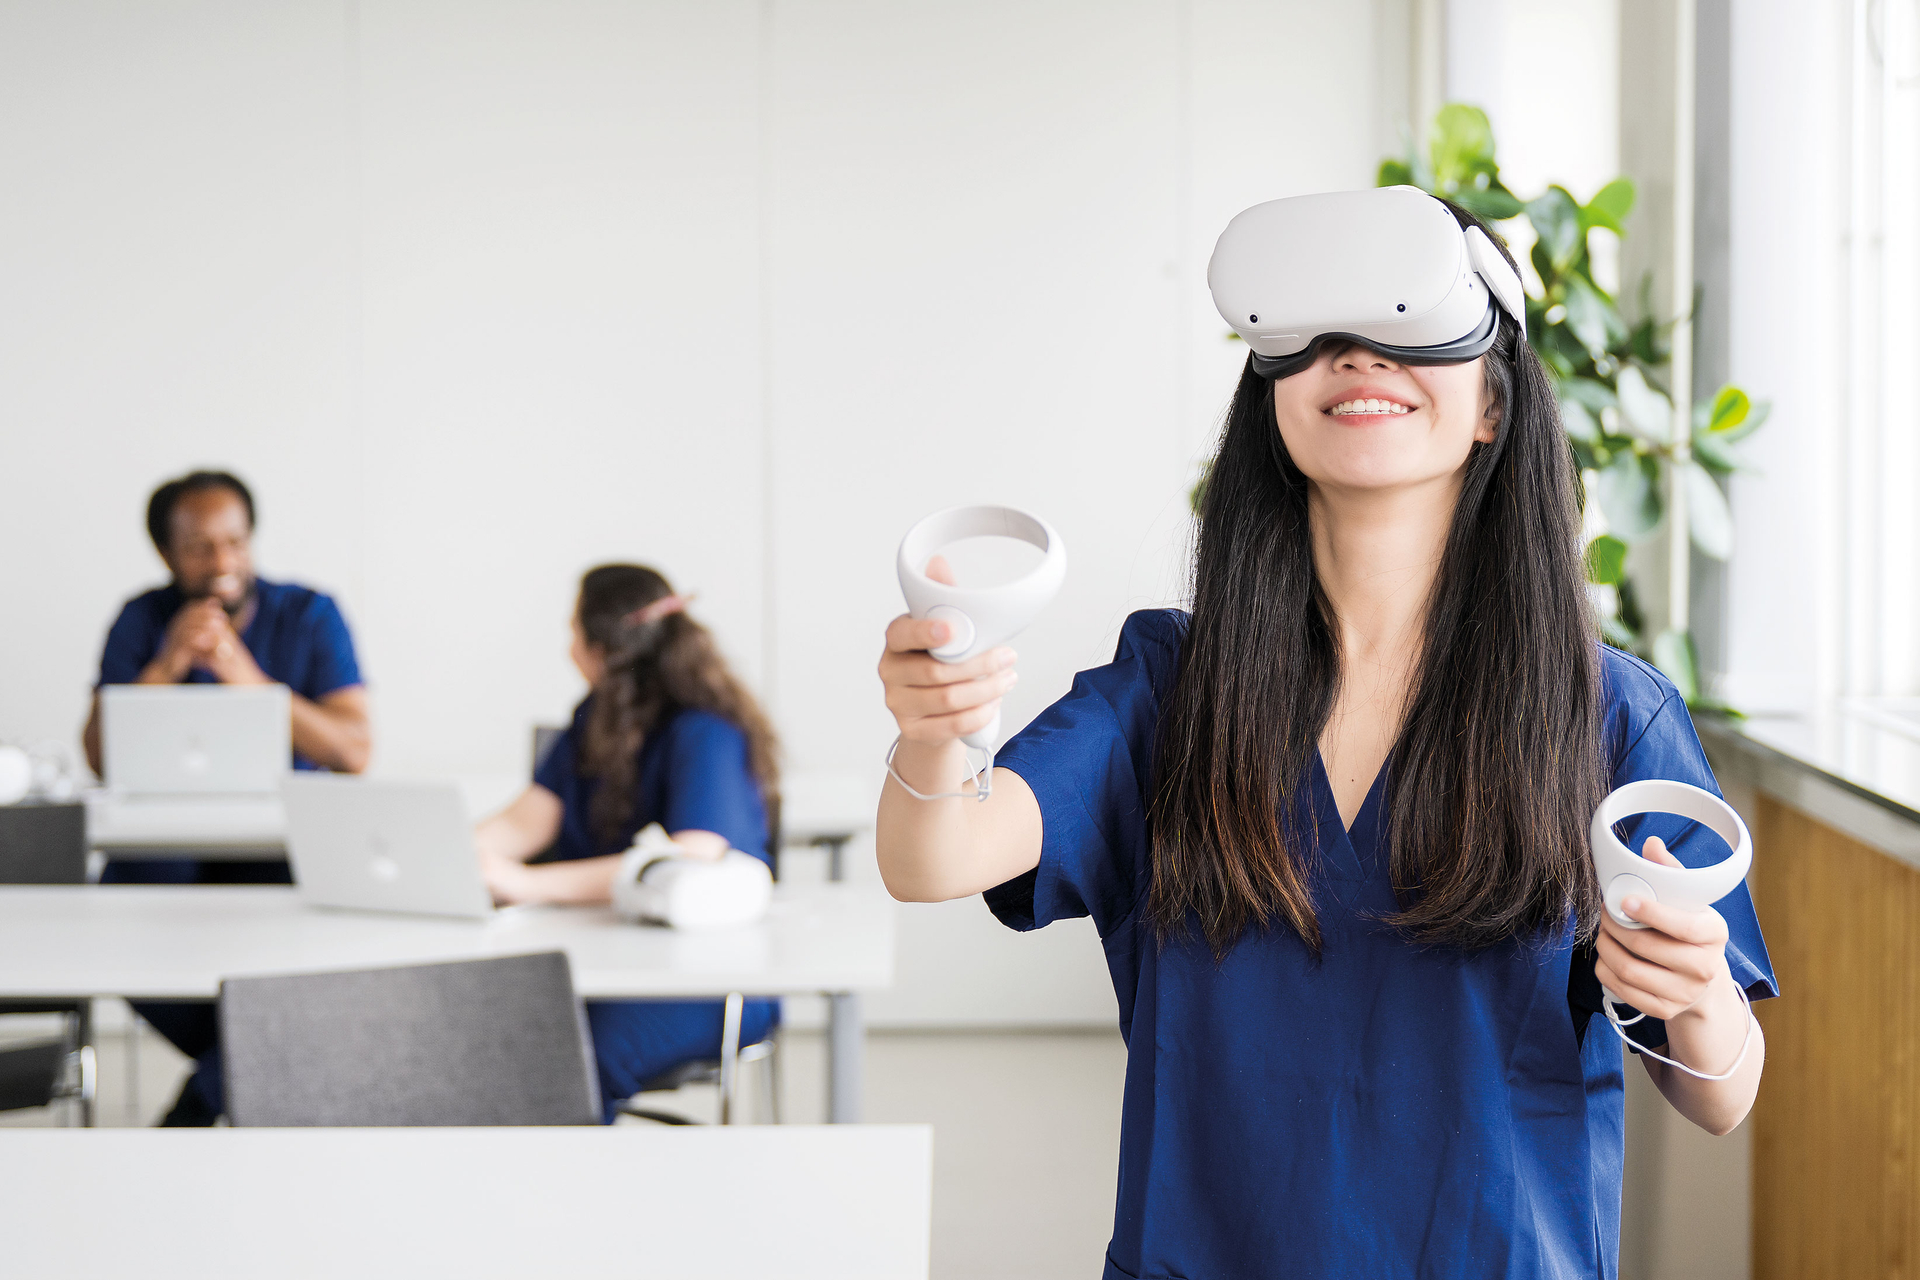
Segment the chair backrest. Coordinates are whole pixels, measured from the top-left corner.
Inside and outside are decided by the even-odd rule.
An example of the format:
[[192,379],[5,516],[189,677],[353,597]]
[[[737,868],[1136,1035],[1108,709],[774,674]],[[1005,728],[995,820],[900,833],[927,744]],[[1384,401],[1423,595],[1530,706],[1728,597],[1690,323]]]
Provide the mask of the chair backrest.
[[599,1123],[600,1102],[590,1042],[565,953],[553,952],[397,968],[228,980],[221,985],[220,1016],[229,1121],[236,1126],[548,1125]]
[[87,846],[85,805],[77,803],[25,803],[0,807],[0,884],[82,884],[86,882]]

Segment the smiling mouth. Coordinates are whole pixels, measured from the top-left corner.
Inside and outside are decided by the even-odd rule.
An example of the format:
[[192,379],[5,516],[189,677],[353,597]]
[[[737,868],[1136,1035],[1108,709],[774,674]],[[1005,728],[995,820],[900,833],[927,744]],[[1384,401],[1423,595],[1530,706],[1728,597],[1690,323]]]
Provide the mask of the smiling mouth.
[[1411,411],[1409,406],[1383,399],[1356,399],[1337,404],[1325,411],[1333,416],[1396,415],[1403,415]]

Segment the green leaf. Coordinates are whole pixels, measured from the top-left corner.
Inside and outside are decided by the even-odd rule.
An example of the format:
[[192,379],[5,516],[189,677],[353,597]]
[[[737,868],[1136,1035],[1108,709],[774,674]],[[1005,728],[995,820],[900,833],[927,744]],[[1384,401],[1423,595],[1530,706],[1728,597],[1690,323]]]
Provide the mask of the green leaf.
[[1524,209],[1524,204],[1503,186],[1496,184],[1484,190],[1462,190],[1453,197],[1456,203],[1488,221],[1503,221],[1518,216]]
[[1589,582],[1605,585],[1616,585],[1623,579],[1628,546],[1623,540],[1608,534],[1603,534],[1595,538],[1588,546],[1586,553],[1587,578]]
[[1663,503],[1657,479],[1659,466],[1654,458],[1623,450],[1605,467],[1598,471],[1594,491],[1610,526],[1617,535],[1628,541],[1638,540],[1657,526],[1663,513]]
[[1579,206],[1563,187],[1554,186],[1525,206],[1526,213],[1547,256],[1554,276],[1565,272],[1580,255],[1585,246],[1584,235]]
[[1696,651],[1690,632],[1668,629],[1655,638],[1653,645],[1653,662],[1672,681],[1682,696],[1690,705],[1700,697]]
[[1460,201],[1465,207],[1488,222],[1501,222],[1518,216],[1524,209],[1524,203],[1504,188],[1497,188],[1475,194],[1472,199]]
[[1703,429],[1697,429],[1692,433],[1691,445],[1693,456],[1710,471],[1720,475],[1730,474],[1743,468],[1741,460],[1724,440]]
[[1681,477],[1686,492],[1689,529],[1693,545],[1706,555],[1716,560],[1726,561],[1733,549],[1733,525],[1730,511],[1724,494],[1710,474],[1697,462],[1690,461],[1682,465]]
[[1552,295],[1560,275],[1553,266],[1551,255],[1546,244],[1537,238],[1529,251],[1529,259],[1548,294]]
[[1647,365],[1658,366],[1667,363],[1670,358],[1670,342],[1651,318],[1645,318],[1633,327],[1625,344],[1625,354]]
[[1623,425],[1633,434],[1651,443],[1664,444],[1672,439],[1672,407],[1667,397],[1648,384],[1638,366],[1628,364],[1618,375],[1616,388]]
[[1601,618],[1600,628],[1603,640],[1612,647],[1628,652],[1635,652],[1640,639],[1637,634],[1617,617]]
[[1416,186],[1411,166],[1403,160],[1387,159],[1381,162],[1376,180],[1376,187],[1385,187],[1405,185]]
[[1707,426],[1710,431],[1721,432],[1738,427],[1746,418],[1751,408],[1751,403],[1745,392],[1734,386],[1728,385],[1722,387],[1716,394],[1712,402]]
[[1436,114],[1428,139],[1435,183],[1441,188],[1449,191],[1471,187],[1476,173],[1496,174],[1495,145],[1490,123],[1482,109],[1463,103],[1447,103]]
[[1569,378],[1561,383],[1558,389],[1562,401],[1571,400],[1581,404],[1596,415],[1605,409],[1617,407],[1617,399],[1612,389],[1596,378]]
[[1566,309],[1565,324],[1591,357],[1597,358],[1608,350],[1616,333],[1624,329],[1609,299],[1577,273],[1563,277],[1563,304]]
[[1766,422],[1770,414],[1772,406],[1770,401],[1756,401],[1742,422],[1718,433],[1718,439],[1724,444],[1733,444],[1745,439]]
[[1562,398],[1559,403],[1563,428],[1568,436],[1579,442],[1591,446],[1600,443],[1603,434],[1599,421],[1586,406],[1575,400]]
[[1605,185],[1581,210],[1583,227],[1603,227],[1620,235],[1625,235],[1624,221],[1633,207],[1636,192],[1633,183],[1625,177],[1619,177]]

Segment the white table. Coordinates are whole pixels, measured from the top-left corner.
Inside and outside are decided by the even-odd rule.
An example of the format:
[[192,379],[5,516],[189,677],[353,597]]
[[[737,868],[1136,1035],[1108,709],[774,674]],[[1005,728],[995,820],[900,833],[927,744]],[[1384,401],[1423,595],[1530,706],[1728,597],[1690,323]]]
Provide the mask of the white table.
[[0,1211],[7,1273],[22,1276],[148,1276],[219,1280],[259,1277],[383,1280],[443,1275],[467,1278],[672,1276],[716,1280],[925,1280],[930,1265],[931,1129],[915,1125],[838,1128],[800,1126],[430,1129],[0,1130]]
[[567,952],[578,993],[591,999],[827,994],[830,1002],[828,1112],[832,1122],[856,1122],[860,1109],[863,1036],[857,993],[892,984],[894,931],[892,903],[873,885],[778,886],[767,918],[744,928],[689,933],[625,923],[606,908],[518,907],[485,922],[305,908],[293,888],[274,886],[0,886],[0,996],[213,998],[225,976],[367,968],[552,950]]

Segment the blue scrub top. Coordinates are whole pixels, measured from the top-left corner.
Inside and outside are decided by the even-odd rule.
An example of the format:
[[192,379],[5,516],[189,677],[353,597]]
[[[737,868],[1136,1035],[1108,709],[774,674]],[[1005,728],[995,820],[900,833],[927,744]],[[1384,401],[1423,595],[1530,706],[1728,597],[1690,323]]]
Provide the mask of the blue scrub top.
[[732,847],[770,862],[766,811],[751,767],[746,733],[726,718],[707,710],[686,708],[676,711],[648,735],[642,745],[635,780],[634,806],[616,841],[604,842],[596,836],[590,808],[600,781],[579,775],[576,758],[592,702],[591,696],[577,707],[570,725],[554,743],[536,769],[534,781],[558,797],[563,805],[562,829],[546,856],[550,860],[570,860],[623,852],[643,826],[658,821],[670,834],[689,829],[708,830],[726,837]]
[[[1416,1277],[1615,1277],[1617,1265],[1623,1146],[1623,1052],[1601,1021],[1591,950],[1575,952],[1571,931],[1471,952],[1412,947],[1378,919],[1397,909],[1389,878],[1382,771],[1348,833],[1317,757],[1307,798],[1321,833],[1312,884],[1325,947],[1317,961],[1288,929],[1251,932],[1218,964],[1197,933],[1161,947],[1143,917],[1150,871],[1146,809],[1160,699],[1171,688],[1189,619],[1182,611],[1141,611],[1126,622],[1113,663],[1077,676],[1072,691],[1016,736],[996,759],[1030,785],[1044,815],[1039,867],[985,895],[1001,921],[1023,931],[1066,917],[1092,916],[1104,944],[1128,1049],[1115,1227],[1105,1278]],[[1718,791],[1682,699],[1655,669],[1620,651],[1602,647],[1605,740],[1614,785],[1665,777]],[[1746,886],[1716,904],[1728,925],[1730,970],[1755,1000],[1777,992]],[[1697,824],[1663,814],[1623,823],[1634,846],[1659,834],[1683,863],[1702,865],[1726,856],[1725,846]],[[1631,1028],[1649,1046],[1665,1041],[1664,1028],[1650,1019]]]
[[[333,598],[300,585],[258,579],[254,615],[240,638],[264,673],[310,701],[363,683],[349,630]],[[125,604],[105,639],[97,685],[134,683],[142,669],[160,652],[168,624],[188,600],[176,585],[170,585],[143,593]],[[185,683],[215,683],[217,678],[206,669],[194,668]],[[312,769],[314,764],[296,755],[294,767]]]

